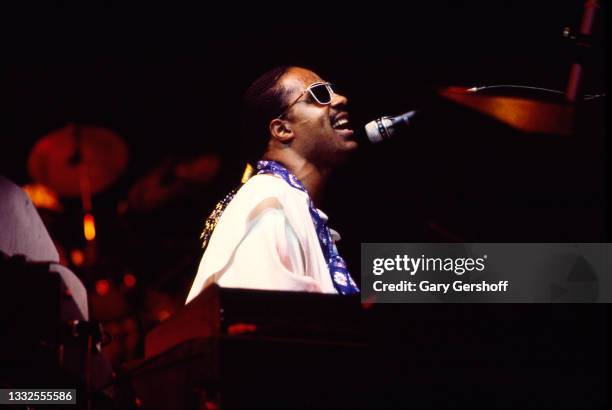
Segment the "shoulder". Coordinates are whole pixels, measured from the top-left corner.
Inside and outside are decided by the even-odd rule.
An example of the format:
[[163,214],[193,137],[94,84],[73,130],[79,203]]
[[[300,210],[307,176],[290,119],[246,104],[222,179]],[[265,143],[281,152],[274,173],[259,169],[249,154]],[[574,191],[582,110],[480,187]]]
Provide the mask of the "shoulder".
[[233,202],[240,203],[250,203],[255,205],[264,201],[270,202],[270,198],[276,199],[279,205],[283,207],[290,204],[301,203],[306,203],[307,199],[307,194],[299,190],[292,187],[282,179],[271,175],[255,175],[246,182],[237,193]]
[[283,214],[289,209],[294,208],[299,205],[302,192],[291,187],[283,180],[277,177],[269,175],[255,175],[246,182],[237,192],[224,211],[220,218],[216,231],[230,227],[230,230],[237,234],[243,227],[269,211],[275,211],[269,216]]
[[261,192],[266,193],[279,193],[286,192],[293,189],[282,179],[272,175],[263,174],[259,175],[256,175],[250,178],[243,186],[240,191],[244,193],[257,193]]
[[210,248],[215,240],[227,241],[229,237],[242,238],[256,223],[265,225],[274,224],[280,226],[290,225],[300,237],[307,235],[308,229],[312,229],[312,221],[310,217],[308,205],[308,197],[306,193],[292,187],[282,179],[271,175],[256,175],[247,181],[238,191],[221,216],[209,243]]

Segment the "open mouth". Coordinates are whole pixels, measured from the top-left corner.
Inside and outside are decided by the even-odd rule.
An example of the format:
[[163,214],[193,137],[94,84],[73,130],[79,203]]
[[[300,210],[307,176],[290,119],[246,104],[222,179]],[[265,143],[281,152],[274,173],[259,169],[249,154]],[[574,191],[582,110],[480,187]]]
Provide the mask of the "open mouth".
[[352,131],[350,127],[350,123],[347,112],[342,112],[335,116],[332,120],[332,127],[336,130],[348,131]]

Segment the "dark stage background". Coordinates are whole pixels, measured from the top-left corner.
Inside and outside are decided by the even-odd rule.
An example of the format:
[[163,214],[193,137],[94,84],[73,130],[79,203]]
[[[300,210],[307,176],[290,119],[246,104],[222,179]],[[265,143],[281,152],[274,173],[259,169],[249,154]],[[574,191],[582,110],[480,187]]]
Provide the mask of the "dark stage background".
[[[353,7],[354,14],[307,10],[269,15],[269,19],[240,23],[227,14],[206,13],[126,14],[112,10],[29,15],[25,25],[18,25],[3,37],[2,92],[5,120],[1,122],[1,172],[20,185],[31,182],[27,169],[28,154],[38,139],[70,122],[106,127],[120,135],[129,147],[129,166],[110,188],[94,196],[92,209],[97,221],[96,258],[78,267],[69,259],[72,249],[85,249],[80,200],[62,198],[64,212],[41,211],[53,238],[65,253],[67,262],[89,288],[93,312],[119,338],[106,350],[116,364],[138,357],[143,333],[182,305],[201,256],[199,238],[204,219],[217,201],[238,182],[242,171],[241,153],[237,150],[240,96],[254,78],[277,64],[305,65],[336,85],[349,99],[353,125],[361,124],[380,116],[419,108],[422,112],[409,132],[376,147],[363,143],[351,162],[335,175],[322,207],[343,238],[339,246],[354,273],[358,272],[361,242],[605,242],[604,97],[577,103],[576,131],[569,136],[522,133],[477,112],[443,99],[436,94],[438,87],[504,84],[530,85],[564,91],[575,52],[570,41],[562,37],[563,26],[578,27],[583,11],[583,1],[544,2],[518,1],[406,7],[399,12],[389,5],[379,16],[370,6]],[[168,160],[172,165],[193,160],[208,153],[221,162],[218,172],[209,182],[192,184],[146,211],[130,208],[129,191]],[[594,45],[589,52],[583,79],[583,93],[605,92],[604,4],[595,23]],[[522,91],[516,95],[553,101],[561,98],[551,92]],[[99,280],[107,280],[111,288],[101,297],[95,290]],[[122,282],[126,272],[135,275],[136,286],[127,288]]]

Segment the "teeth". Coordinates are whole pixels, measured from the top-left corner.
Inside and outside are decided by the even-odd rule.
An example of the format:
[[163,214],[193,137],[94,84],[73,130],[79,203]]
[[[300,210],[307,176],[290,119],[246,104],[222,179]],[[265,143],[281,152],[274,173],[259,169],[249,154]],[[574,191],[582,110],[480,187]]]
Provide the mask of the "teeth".
[[341,119],[334,122],[333,127],[335,128],[348,124],[348,120],[346,119]]

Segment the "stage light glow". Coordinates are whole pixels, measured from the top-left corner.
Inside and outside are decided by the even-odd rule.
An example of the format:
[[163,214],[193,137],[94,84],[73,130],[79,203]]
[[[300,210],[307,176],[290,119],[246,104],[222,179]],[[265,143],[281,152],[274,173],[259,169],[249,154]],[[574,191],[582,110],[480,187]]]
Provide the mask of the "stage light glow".
[[164,309],[158,312],[157,317],[160,322],[162,322],[167,319],[171,316],[171,314],[168,310]]
[[230,325],[229,325],[227,330],[229,335],[235,335],[247,333],[254,333],[257,331],[257,327],[255,324],[243,323],[235,323]]
[[96,281],[95,287],[96,291],[100,296],[104,296],[108,293],[110,289],[110,285],[109,281],[105,279],[101,279],[101,280]]
[[70,254],[71,261],[73,265],[78,267],[83,265],[83,264],[85,260],[85,256],[83,251],[79,249],[73,249]]
[[61,212],[63,208],[56,194],[49,188],[41,184],[29,184],[22,187],[31,200],[34,205],[38,208],[47,209],[54,211]]
[[135,286],[137,281],[135,276],[133,274],[129,273],[128,273],[124,275],[123,280],[124,285],[128,288],[131,288]]
[[96,235],[95,223],[94,218],[92,214],[86,214],[84,217],[84,234],[87,241],[91,241],[95,239]]
[[255,170],[249,163],[247,163],[244,170],[243,175],[241,179],[241,183],[246,183],[251,177],[254,174]]

